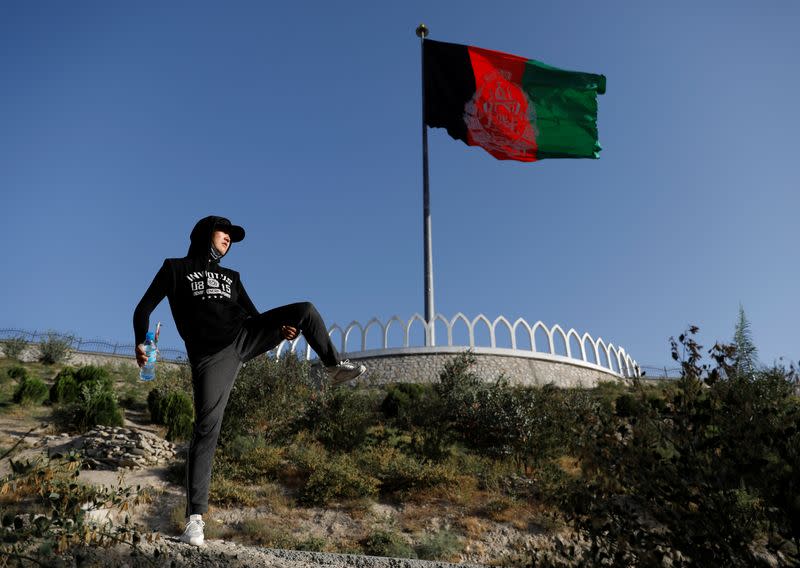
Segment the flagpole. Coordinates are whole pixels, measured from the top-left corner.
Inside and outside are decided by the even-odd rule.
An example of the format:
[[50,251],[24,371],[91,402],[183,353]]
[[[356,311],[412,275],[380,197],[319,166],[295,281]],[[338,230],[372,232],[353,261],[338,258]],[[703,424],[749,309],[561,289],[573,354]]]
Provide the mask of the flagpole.
[[433,323],[435,314],[434,305],[432,258],[431,225],[429,186],[427,129],[425,122],[426,109],[425,86],[424,41],[429,32],[428,28],[423,23],[416,28],[416,34],[420,39],[421,54],[422,118],[422,145],[423,187],[423,230],[424,252],[424,281],[425,303],[425,319],[429,332],[426,331],[426,346],[435,346],[434,327]]

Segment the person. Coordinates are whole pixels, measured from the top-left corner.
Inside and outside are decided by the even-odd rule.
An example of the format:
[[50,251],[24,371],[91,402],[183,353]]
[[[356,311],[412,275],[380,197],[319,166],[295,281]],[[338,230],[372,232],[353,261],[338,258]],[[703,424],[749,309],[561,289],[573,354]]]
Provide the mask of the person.
[[233,384],[242,365],[254,357],[275,347],[283,340],[293,340],[301,333],[327,370],[329,384],[333,386],[359,378],[366,370],[363,365],[340,360],[320,315],[311,302],[294,303],[260,313],[247,295],[238,272],[219,265],[220,260],[229,252],[231,245],[244,239],[245,229],[220,216],[208,216],[197,222],[191,233],[188,253],[185,257],[166,259],[135,309],[133,317],[137,363],[141,368],[147,360],[143,345],[151,313],[163,298],[167,297],[177,329],[185,344],[191,369],[195,411],[195,421],[188,453],[186,472],[187,520],[181,541],[197,546],[204,544],[202,515],[208,510],[208,498],[212,461],[221,427],[224,410]]

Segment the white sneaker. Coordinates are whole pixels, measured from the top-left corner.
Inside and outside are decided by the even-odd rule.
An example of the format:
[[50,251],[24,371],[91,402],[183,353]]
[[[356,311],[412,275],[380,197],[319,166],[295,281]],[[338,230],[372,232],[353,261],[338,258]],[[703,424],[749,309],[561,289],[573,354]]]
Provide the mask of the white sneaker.
[[203,529],[205,524],[202,520],[200,515],[191,515],[183,533],[180,538],[180,541],[194,546],[204,546],[204,534]]
[[344,360],[333,366],[325,368],[329,376],[329,382],[330,386],[336,386],[345,382],[357,379],[359,377],[366,371],[366,367],[362,364],[352,363],[348,360]]

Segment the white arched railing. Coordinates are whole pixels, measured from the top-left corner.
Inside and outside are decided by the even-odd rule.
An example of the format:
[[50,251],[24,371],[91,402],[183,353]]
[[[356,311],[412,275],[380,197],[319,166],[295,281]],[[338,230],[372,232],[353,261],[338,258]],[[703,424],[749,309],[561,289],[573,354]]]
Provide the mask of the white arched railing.
[[[512,324],[503,316],[497,317],[493,322],[481,313],[471,320],[460,312],[450,319],[438,313],[429,325],[420,314],[414,314],[407,322],[396,316],[391,317],[385,324],[373,317],[365,326],[354,320],[343,328],[335,323],[328,330],[334,343],[341,352],[352,358],[396,354],[410,351],[420,352],[441,350],[445,348],[469,348],[478,353],[512,355],[570,363],[592,368],[600,368],[604,371],[626,377],[639,376],[640,372],[637,362],[622,348],[606,342],[601,338],[594,339],[589,333],[579,334],[574,328],[566,331],[557,324],[549,327],[539,320],[532,325],[520,317]],[[287,352],[295,354],[308,361],[313,353],[302,335],[293,341],[283,341],[274,352],[277,357]],[[425,339],[432,333],[436,322],[444,324],[447,334],[437,334],[439,341],[437,345],[425,347]],[[453,329],[458,324],[465,324],[468,336],[468,345],[454,343]],[[510,347],[497,346],[497,331],[499,326],[506,329],[510,338]],[[488,330],[489,345],[479,345],[476,341],[476,328],[479,324]],[[399,345],[390,340],[389,331],[393,326],[402,330],[402,340]],[[412,329],[415,324],[421,326],[423,336],[416,346],[412,341]],[[367,340],[370,329],[379,339],[379,347],[368,349]],[[527,340],[529,348],[521,348],[518,333]],[[538,332],[546,337],[546,342],[537,342],[536,337]],[[563,354],[558,352],[557,345],[563,345]]]

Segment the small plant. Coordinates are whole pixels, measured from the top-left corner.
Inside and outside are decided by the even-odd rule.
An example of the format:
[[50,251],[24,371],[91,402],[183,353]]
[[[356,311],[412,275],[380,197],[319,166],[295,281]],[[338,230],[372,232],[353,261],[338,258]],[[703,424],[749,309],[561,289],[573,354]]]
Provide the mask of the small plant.
[[147,403],[152,423],[159,424],[164,424],[164,418],[162,408],[162,402],[164,397],[160,389],[154,388],[149,391],[147,398]]
[[5,357],[18,360],[28,345],[28,341],[22,336],[16,336],[3,341],[3,352]]
[[115,395],[113,391],[109,390],[104,382],[96,380],[91,380],[80,383],[78,400],[71,406],[72,414],[72,422],[79,431],[85,431],[97,425],[122,426],[124,420]]
[[376,422],[374,404],[369,395],[363,392],[350,389],[338,389],[328,396],[322,397],[309,404],[306,419],[306,424],[313,429],[318,440],[331,450],[350,451],[363,444],[367,438],[369,427]]
[[48,365],[60,363],[64,361],[67,357],[74,338],[72,336],[60,334],[54,331],[50,331],[45,334],[45,339],[39,343],[39,361]]
[[449,530],[442,530],[432,534],[426,535],[420,543],[415,548],[417,554],[420,559],[429,560],[449,560],[457,554],[461,549],[461,543],[457,534]]
[[67,367],[60,372],[56,377],[49,393],[50,401],[54,403],[61,404],[73,403],[78,400],[79,392],[78,382],[75,376],[74,369]]
[[108,371],[104,368],[91,365],[79,367],[74,373],[75,377],[78,384],[82,384],[89,381],[95,381],[103,384],[104,388],[111,390],[113,389],[113,382]]
[[103,523],[93,522],[91,513],[101,510],[112,510],[119,514],[147,500],[147,493],[122,486],[112,489],[81,484],[77,479],[81,464],[81,457],[73,451],[61,458],[38,458],[34,460],[12,460],[7,452],[0,456],[0,461],[7,459],[10,473],[0,478],[0,493],[3,497],[0,519],[0,555],[4,565],[25,566],[54,566],[67,565],[59,555],[83,543],[102,548],[124,543],[136,548],[136,543],[143,539],[151,541],[153,537],[142,531],[140,527],[129,523],[114,525],[110,520]]
[[163,420],[168,430],[166,435],[166,439],[171,441],[187,439],[191,437],[194,423],[194,412],[192,400],[186,393],[179,391],[174,391],[167,395],[160,404]]
[[301,502],[311,505],[325,505],[336,499],[342,499],[347,500],[373,496],[377,494],[378,481],[374,478],[363,473],[346,453],[331,457],[323,462],[316,463],[310,471],[307,479],[298,496]]
[[8,377],[19,380],[24,378],[28,376],[27,370],[23,367],[18,365],[10,368],[6,371]]
[[377,530],[369,535],[362,542],[365,553],[370,555],[377,556],[400,558],[416,558],[417,556],[414,550],[399,533],[382,530]]
[[26,375],[22,378],[13,395],[13,401],[18,404],[27,405],[39,405],[48,397],[48,389],[44,382],[37,378],[33,378]]
[[264,357],[259,357],[249,362],[242,370],[232,388],[224,416],[220,438],[222,442],[240,435],[264,435],[269,443],[287,443],[295,433],[298,420],[302,416],[312,391],[312,381],[309,375],[309,363],[299,360],[292,354],[277,360]]

